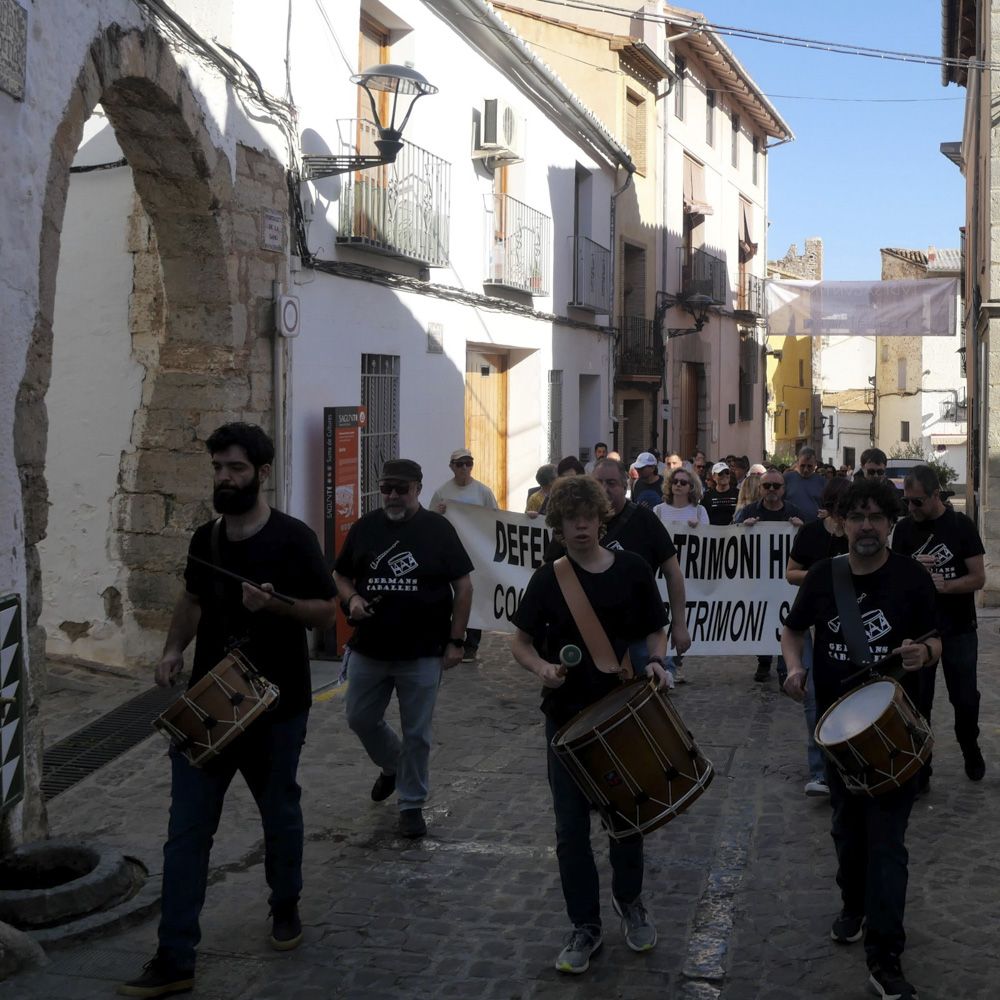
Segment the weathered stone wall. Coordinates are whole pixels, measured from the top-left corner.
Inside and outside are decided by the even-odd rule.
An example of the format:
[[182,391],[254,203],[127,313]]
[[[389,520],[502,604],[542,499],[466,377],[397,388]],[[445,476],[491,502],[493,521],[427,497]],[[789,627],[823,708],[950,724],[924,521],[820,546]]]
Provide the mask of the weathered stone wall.
[[821,280],[823,275],[823,240],[818,237],[805,239],[805,249],[802,255],[798,254],[797,244],[791,244],[784,257],[768,261],[767,266],[769,275],[788,279],[811,280]]

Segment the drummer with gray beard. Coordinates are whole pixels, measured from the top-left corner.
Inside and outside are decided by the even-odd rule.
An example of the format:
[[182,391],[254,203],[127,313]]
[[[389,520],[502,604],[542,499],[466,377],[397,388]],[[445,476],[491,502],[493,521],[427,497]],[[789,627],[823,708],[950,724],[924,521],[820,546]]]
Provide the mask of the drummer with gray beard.
[[[561,973],[586,973],[592,957],[602,945],[600,885],[590,840],[590,803],[551,748],[552,739],[561,726],[619,686],[619,674],[600,671],[592,659],[558,581],[555,564],[550,562],[535,571],[512,619],[517,630],[511,644],[515,661],[542,681],[549,780],[556,823],[556,849],[563,892],[572,929],[554,965]],[[545,519],[565,548],[566,559],[609,642],[617,663],[623,662],[630,645],[644,639],[649,653],[646,670],[661,687],[670,685],[664,666],[667,616],[649,565],[637,553],[604,549],[600,541],[613,512],[603,488],[591,477],[576,475],[558,479],[552,489]],[[642,899],[643,869],[643,837],[637,832],[623,839],[609,839],[613,907],[621,918],[626,944],[635,952],[647,952],[655,946],[657,929]],[[583,659],[569,670],[562,663],[561,651],[569,646],[578,648]]]
[[[838,768],[827,760],[826,771],[832,810],[832,834],[838,862],[837,879],[843,906],[829,933],[834,942],[845,945],[864,939],[870,986],[879,997],[915,1000],[916,992],[903,975],[900,959],[906,939],[903,923],[908,875],[908,854],[903,840],[916,789],[915,777],[876,797],[850,793]],[[851,585],[845,594],[849,605],[856,602],[861,619],[859,642],[866,644],[871,663],[895,654],[904,669],[902,686],[913,703],[919,704],[920,683],[919,670],[938,661],[942,647],[939,638],[921,639],[936,622],[935,589],[928,574],[914,571],[912,561],[887,549],[887,540],[901,509],[894,485],[880,479],[858,479],[839,498],[835,515],[842,520],[848,544],[847,563]],[[822,715],[843,696],[869,679],[850,658],[834,589],[834,559],[822,559],[809,570],[786,621],[781,644],[788,671],[784,690],[801,701],[806,677],[802,657],[807,629],[815,627],[813,672],[818,714]]]

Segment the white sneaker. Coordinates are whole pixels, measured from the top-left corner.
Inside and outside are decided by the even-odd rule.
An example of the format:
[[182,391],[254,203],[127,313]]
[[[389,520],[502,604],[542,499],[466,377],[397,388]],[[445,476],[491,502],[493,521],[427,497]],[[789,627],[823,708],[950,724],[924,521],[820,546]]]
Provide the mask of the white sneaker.
[[825,780],[822,778],[815,777],[805,784],[804,791],[805,795],[809,797],[815,797],[830,796],[829,788]]

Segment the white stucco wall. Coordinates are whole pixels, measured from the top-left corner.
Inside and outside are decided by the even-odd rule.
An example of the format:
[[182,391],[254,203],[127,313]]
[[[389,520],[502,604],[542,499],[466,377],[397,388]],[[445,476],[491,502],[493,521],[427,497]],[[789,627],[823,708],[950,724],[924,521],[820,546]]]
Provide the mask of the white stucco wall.
[[[52,380],[46,399],[49,422],[46,468],[50,506],[47,538],[39,545],[44,597],[41,621],[48,635],[48,651],[121,665],[121,628],[107,617],[103,595],[109,587],[122,590],[119,558],[111,549],[111,500],[117,489],[121,455],[130,448],[133,415],[140,399],[144,368],[132,358],[129,322],[129,296],[132,289],[132,255],[126,251],[126,227],[134,196],[128,167],[73,175],[67,202],[59,266],[53,332]],[[85,166],[116,161],[123,155],[105,118],[99,114],[90,119],[74,166]],[[87,634],[74,636],[74,625]],[[74,623],[65,630],[59,627],[62,622]]]
[[873,337],[839,336],[821,337],[820,351],[821,392],[842,391],[869,385],[868,378],[875,374],[875,342]]

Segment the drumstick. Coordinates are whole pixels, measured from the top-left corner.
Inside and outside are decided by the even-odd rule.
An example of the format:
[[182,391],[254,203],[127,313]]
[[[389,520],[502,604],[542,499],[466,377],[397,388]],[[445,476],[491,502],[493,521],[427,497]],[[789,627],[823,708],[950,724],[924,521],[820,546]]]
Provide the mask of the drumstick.
[[582,659],[582,653],[579,647],[568,643],[561,648],[559,654],[560,664],[567,669],[578,665]]
[[190,554],[186,557],[191,561],[210,569],[220,574],[242,583],[248,584],[268,594],[278,600],[286,604],[291,605],[295,603],[294,599],[275,591],[267,591],[262,588],[260,584],[221,567]]
[[[890,675],[897,679],[898,672],[895,668],[896,663],[900,662],[900,654],[892,654],[882,659],[865,667],[841,681],[843,687],[870,673],[875,674]],[[917,644],[938,635],[938,630],[934,629],[912,641]],[[894,665],[891,673],[887,668],[890,663]]]

